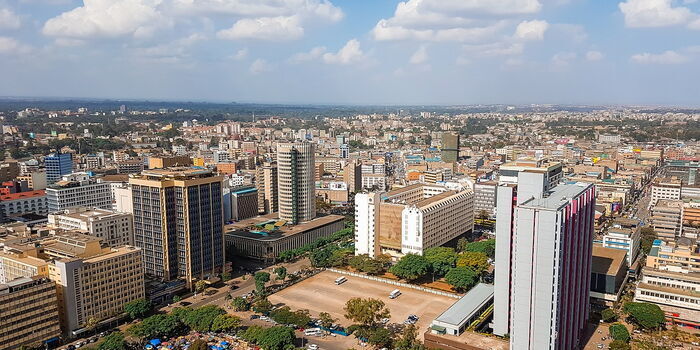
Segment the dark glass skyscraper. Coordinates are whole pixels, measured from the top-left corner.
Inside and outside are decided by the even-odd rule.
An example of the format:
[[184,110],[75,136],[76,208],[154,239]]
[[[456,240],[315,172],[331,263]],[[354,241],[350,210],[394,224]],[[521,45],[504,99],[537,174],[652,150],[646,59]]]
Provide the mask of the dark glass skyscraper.
[[73,169],[72,154],[68,153],[54,153],[49,155],[44,158],[44,163],[46,170],[47,183],[51,184],[61,180],[62,176],[68,174],[72,173]]

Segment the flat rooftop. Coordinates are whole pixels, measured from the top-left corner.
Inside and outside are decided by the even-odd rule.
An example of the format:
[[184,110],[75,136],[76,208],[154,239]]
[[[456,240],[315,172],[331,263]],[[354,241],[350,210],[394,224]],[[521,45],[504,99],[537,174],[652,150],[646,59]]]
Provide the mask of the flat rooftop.
[[442,193],[441,193],[425,199],[420,200],[414,203],[415,206],[419,208],[423,208],[428,206],[441,200],[445,199],[458,193],[457,191],[447,191]]
[[213,174],[211,170],[206,168],[194,167],[171,167],[169,168],[144,170],[140,175],[138,173],[132,176],[138,178],[142,176],[149,177],[163,178],[176,177],[199,177],[205,175],[209,175]]
[[[278,213],[272,213],[266,215],[254,217],[224,226],[224,233],[240,237],[264,241],[272,241],[301,233],[344,220],[344,216],[338,215],[329,215],[318,217],[310,221],[296,225],[282,224],[283,220],[279,220]],[[265,226],[264,224],[277,226],[276,230],[267,230],[259,226]]]
[[601,247],[597,245],[593,245],[592,262],[592,272],[595,273],[616,276],[623,267],[626,261],[626,256],[627,252],[625,250]]
[[461,325],[472,316],[474,312],[478,310],[483,303],[494,297],[494,285],[492,284],[479,283],[466,294],[435,319],[435,321],[441,322],[457,326]]
[[539,199],[531,199],[521,205],[524,207],[555,210],[560,208],[573,198],[576,197],[593,185],[586,183],[577,183],[575,184],[565,184],[557,185],[552,193],[547,197]]

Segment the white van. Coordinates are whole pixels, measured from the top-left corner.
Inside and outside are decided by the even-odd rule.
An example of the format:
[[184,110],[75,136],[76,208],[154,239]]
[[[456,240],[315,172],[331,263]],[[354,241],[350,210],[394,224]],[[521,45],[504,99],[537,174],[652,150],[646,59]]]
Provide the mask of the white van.
[[304,334],[307,336],[312,336],[319,335],[321,332],[320,328],[311,328],[304,330]]
[[338,285],[339,285],[347,281],[347,278],[344,276],[342,276],[340,277],[335,280],[335,284]]
[[400,290],[396,289],[389,294],[389,298],[392,299],[398,298],[397,297],[402,294],[401,293]]

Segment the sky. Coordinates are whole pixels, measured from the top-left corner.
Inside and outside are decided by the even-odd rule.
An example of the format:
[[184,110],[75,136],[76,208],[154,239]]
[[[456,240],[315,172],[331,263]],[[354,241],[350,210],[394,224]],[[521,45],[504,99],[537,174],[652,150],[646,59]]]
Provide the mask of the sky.
[[559,104],[700,106],[700,0],[685,0],[243,0],[0,0],[0,96],[132,99],[313,104],[407,104],[412,105],[499,104]]

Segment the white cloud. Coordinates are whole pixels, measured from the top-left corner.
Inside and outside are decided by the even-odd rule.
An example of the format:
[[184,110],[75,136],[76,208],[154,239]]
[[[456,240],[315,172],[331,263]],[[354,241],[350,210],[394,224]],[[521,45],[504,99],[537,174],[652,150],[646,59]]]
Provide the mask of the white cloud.
[[194,33],[190,35],[170,42],[149,47],[136,48],[130,51],[138,58],[147,61],[170,63],[179,62],[190,57],[190,49],[193,45],[206,39],[206,37],[199,33]]
[[410,57],[409,62],[412,64],[422,64],[428,61],[429,57],[427,51],[427,46],[423,45]]
[[601,52],[597,51],[588,51],[585,56],[587,61],[598,61],[602,59],[603,59],[604,55]]
[[344,17],[343,11],[327,0],[173,0],[173,7],[177,13],[184,14],[200,13],[201,14],[219,14],[258,18],[259,17],[272,17],[297,15],[306,18],[318,18],[329,21],[336,22],[340,20]]
[[294,63],[298,63],[315,60],[321,58],[324,53],[326,53],[326,48],[322,46],[312,48],[309,52],[297,53],[290,58],[288,62]]
[[658,54],[646,53],[636,54],[631,57],[631,60],[637,63],[644,64],[680,64],[685,63],[689,61],[688,57],[677,52],[670,50]]
[[271,71],[274,67],[264,59],[256,59],[251,65],[249,69],[251,73],[256,74],[258,74]]
[[549,25],[546,21],[540,20],[533,20],[531,21],[524,21],[519,24],[516,29],[515,34],[515,38],[525,40],[543,40],[545,31],[548,29]]
[[514,43],[510,44],[506,43],[490,43],[492,44],[472,45],[464,45],[463,50],[470,55],[474,55],[487,57],[498,56],[508,56],[519,55],[523,53],[524,47],[522,43]]
[[487,0],[407,0],[398,4],[392,17],[379,20],[372,31],[373,37],[379,41],[398,40],[439,41],[478,42],[483,42],[493,38],[509,25],[513,17],[538,13],[542,6],[539,0],[503,0],[499,1]]
[[50,19],[45,23],[42,31],[45,35],[61,37],[83,38],[128,36],[141,37],[151,36],[156,29],[171,25],[172,21],[161,13],[158,7],[163,0],[84,0],[84,5]]
[[569,63],[577,58],[577,54],[570,52],[563,52],[555,54],[552,58],[552,64],[557,67],[565,67],[569,65]]
[[672,0],[628,0],[618,5],[624,16],[626,26],[631,28],[652,27],[662,27],[686,24],[695,16],[688,8],[680,6],[678,7],[673,7]]
[[61,14],[46,21],[43,28],[43,34],[50,36],[86,39],[95,38],[128,36],[143,37],[152,35],[156,30],[182,23],[191,24],[196,19],[211,21],[207,16],[234,19],[232,26],[219,32],[219,37],[225,39],[295,40],[304,35],[304,25],[317,20],[336,22],[342,19],[344,15],[341,9],[332,4],[329,0],[83,0],[83,5]]
[[303,37],[304,31],[297,16],[284,17],[284,16],[273,17],[247,18],[239,20],[229,29],[219,31],[216,36],[221,39],[235,40],[242,39],[254,39],[274,41],[294,40]]
[[23,44],[13,38],[8,37],[0,36],[0,54],[25,54],[31,52],[31,47]]
[[236,51],[236,53],[231,56],[231,59],[236,60],[241,60],[245,59],[248,55],[249,54],[249,50],[247,48],[243,48]]
[[14,13],[11,9],[4,8],[0,8],[0,29],[18,29],[21,25],[21,21],[18,15]]
[[366,57],[361,49],[359,41],[356,39],[351,39],[336,53],[330,53],[330,52],[323,54],[322,58],[325,63],[330,64],[349,64],[358,63],[364,61]]

